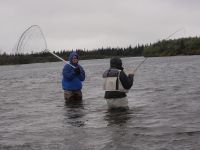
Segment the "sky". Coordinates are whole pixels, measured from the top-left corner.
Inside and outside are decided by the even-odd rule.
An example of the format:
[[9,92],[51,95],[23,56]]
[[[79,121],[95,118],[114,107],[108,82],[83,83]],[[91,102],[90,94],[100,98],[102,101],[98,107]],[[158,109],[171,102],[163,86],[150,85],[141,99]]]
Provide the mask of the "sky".
[[130,46],[134,47],[139,44],[146,44],[153,43],[159,40],[165,39],[171,35],[170,39],[174,39],[184,37],[200,36],[200,0],[118,0],[0,0],[0,17],[1,21],[0,28],[0,53],[4,52],[9,53],[13,51],[23,32],[32,25],[38,25],[40,28],[43,34],[47,44],[47,48],[53,51],[79,49],[91,50],[94,49],[110,47],[126,47]]

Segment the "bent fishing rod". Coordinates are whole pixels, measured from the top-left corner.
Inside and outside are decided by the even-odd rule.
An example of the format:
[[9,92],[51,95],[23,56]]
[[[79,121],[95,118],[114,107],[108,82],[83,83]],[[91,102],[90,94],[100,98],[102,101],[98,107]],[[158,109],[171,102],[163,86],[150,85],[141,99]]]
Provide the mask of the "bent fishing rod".
[[148,57],[146,57],[141,63],[137,65],[136,70],[135,68],[133,72],[135,73],[140,66],[146,61]]
[[[177,30],[170,35],[166,38],[163,40],[167,40],[175,34],[180,31],[184,29],[185,28],[181,28]],[[136,70],[135,68],[133,72],[135,73],[140,66],[150,57],[146,57],[141,63],[137,65]]]

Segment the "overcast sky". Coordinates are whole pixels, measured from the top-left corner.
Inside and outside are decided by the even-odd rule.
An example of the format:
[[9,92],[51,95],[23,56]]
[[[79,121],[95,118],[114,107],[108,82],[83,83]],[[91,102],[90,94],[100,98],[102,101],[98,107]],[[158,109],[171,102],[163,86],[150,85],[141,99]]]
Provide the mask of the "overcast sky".
[[29,27],[36,24],[40,26],[47,42],[47,47],[52,50],[73,49],[95,49],[103,47],[127,47],[131,44],[132,48],[138,44],[144,44],[153,43],[161,39],[167,38],[170,35],[178,30],[180,30],[170,38],[175,38],[193,36],[200,36],[200,0],[119,0],[0,0],[0,17],[1,21],[0,28],[0,52],[10,52],[16,44],[22,33]]

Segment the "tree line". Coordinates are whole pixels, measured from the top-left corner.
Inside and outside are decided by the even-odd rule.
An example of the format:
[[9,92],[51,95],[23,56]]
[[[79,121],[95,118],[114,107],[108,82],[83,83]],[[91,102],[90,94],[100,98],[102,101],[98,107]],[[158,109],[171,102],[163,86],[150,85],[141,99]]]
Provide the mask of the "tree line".
[[200,38],[198,37],[189,37],[187,38],[182,38],[171,40],[165,40],[159,41],[153,44],[148,45],[150,46],[145,47],[145,49],[143,52],[143,56],[148,57],[154,57],[169,56],[186,55],[200,55]]
[[[144,48],[144,46],[141,46],[139,45],[133,48],[130,46],[126,48],[101,48],[93,50],[76,50],[79,56],[79,59],[83,60],[86,59],[99,59],[106,58],[114,56],[120,56],[124,57],[133,56],[141,56]],[[0,65],[6,65],[21,64],[38,63],[49,62],[53,62],[60,61],[60,60],[48,52],[44,51],[39,53],[25,54],[9,54],[4,53],[0,55]],[[67,60],[69,55],[70,51],[63,50],[61,51],[56,52],[54,51],[53,53],[66,60]]]
[[[167,40],[163,40],[156,42],[152,44],[140,45],[134,46],[136,47],[129,46],[125,48],[118,48],[120,47],[114,48],[109,47],[105,48],[101,48],[90,50],[77,50],[78,56],[79,54],[79,59],[94,59],[109,58],[114,56],[125,57],[134,57],[138,56],[151,57],[170,56],[183,55],[200,55],[200,38],[198,37],[190,37],[186,38],[183,38]],[[26,64],[31,63],[55,62],[57,62],[55,61],[61,61],[51,54],[43,51],[43,52],[38,53],[24,54],[5,54],[7,53],[0,54],[0,65]],[[62,50],[63,51],[53,52],[57,55],[61,57],[66,60],[69,55],[70,51]]]

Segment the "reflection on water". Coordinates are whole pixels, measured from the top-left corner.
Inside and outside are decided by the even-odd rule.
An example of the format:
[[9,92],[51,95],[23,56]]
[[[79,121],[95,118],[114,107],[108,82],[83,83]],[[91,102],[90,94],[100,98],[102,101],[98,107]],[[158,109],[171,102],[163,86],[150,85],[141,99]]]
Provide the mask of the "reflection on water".
[[69,101],[71,102],[66,102],[65,105],[65,113],[66,119],[65,121],[66,123],[76,127],[81,127],[85,125],[85,123],[82,119],[84,115],[85,116],[84,112],[84,108],[83,103],[82,101]]
[[73,100],[75,101],[72,100],[70,101],[65,101],[65,106],[68,108],[83,108],[83,101],[81,100]]
[[108,109],[106,113],[105,112],[105,116],[104,119],[108,122],[107,126],[117,125],[121,126],[127,123],[127,121],[131,118],[130,115],[130,111],[128,107],[122,107],[120,108],[116,108]]

